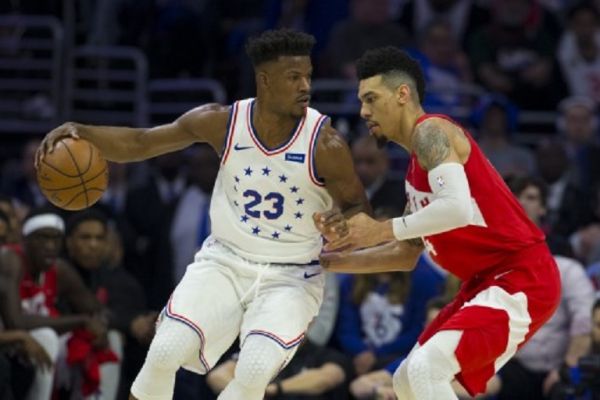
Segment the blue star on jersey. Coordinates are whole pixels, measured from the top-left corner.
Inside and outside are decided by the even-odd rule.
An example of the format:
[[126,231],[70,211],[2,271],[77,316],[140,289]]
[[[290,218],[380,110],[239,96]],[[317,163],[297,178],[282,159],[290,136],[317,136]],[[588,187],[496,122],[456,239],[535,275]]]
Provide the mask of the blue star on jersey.
[[[274,240],[285,240],[287,234],[291,233],[294,227],[292,220],[301,221],[305,214],[305,197],[301,195],[299,186],[293,184],[289,177],[279,171],[274,170],[272,166],[261,166],[250,165],[242,167],[240,173],[233,176],[232,186],[237,198],[232,202],[240,211],[239,220],[244,230],[253,235]],[[280,191],[269,191],[265,193],[260,190],[262,184],[267,179],[280,187]],[[271,220],[275,229],[266,229],[259,221]],[[277,225],[276,221],[281,217],[287,215],[286,225]],[[255,224],[247,224],[250,219],[254,220]],[[255,171],[259,172],[253,175]]]

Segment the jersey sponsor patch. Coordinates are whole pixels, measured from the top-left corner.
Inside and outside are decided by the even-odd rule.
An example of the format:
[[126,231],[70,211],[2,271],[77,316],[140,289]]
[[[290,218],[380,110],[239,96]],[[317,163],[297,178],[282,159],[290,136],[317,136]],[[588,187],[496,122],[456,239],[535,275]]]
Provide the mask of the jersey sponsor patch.
[[299,153],[286,153],[285,156],[285,160],[287,161],[300,163],[304,163],[305,161],[305,154]]

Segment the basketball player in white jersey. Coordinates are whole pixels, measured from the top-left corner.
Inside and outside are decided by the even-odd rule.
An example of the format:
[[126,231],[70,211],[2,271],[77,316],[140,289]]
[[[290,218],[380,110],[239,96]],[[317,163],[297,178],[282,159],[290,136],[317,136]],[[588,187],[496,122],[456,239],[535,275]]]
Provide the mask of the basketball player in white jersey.
[[268,31],[248,42],[247,51],[254,65],[257,85],[257,98],[237,101],[231,106],[207,105],[190,111],[172,123],[150,129],[92,126],[68,122],[49,133],[38,151],[36,162],[42,162],[44,154],[52,149],[58,140],[67,136],[89,140],[97,146],[108,160],[118,162],[139,161],[184,148],[196,142],[208,142],[221,156],[221,166],[213,192],[211,208],[212,233],[196,256],[165,308],[144,365],[132,387],[131,399],[143,400],[172,398],[175,374],[180,365],[204,375],[239,336],[241,349],[234,379],[219,396],[220,400],[263,400],[266,386],[293,356],[321,302],[324,279],[318,260],[322,245],[322,239],[312,220],[313,213],[326,211],[335,205],[349,215],[369,208],[362,185],[354,172],[349,149],[344,141],[330,125],[328,118],[308,106],[312,70],[310,54],[315,39],[310,35],[289,31]]

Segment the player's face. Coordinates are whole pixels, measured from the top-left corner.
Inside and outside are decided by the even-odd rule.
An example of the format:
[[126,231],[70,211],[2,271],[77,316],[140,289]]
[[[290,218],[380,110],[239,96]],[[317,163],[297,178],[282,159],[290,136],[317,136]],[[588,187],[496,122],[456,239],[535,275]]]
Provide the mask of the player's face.
[[70,257],[80,266],[87,269],[98,269],[106,259],[107,253],[107,234],[105,226],[99,221],[93,220],[88,220],[80,223],[70,235],[67,239],[67,247]]
[[25,248],[27,255],[33,266],[41,270],[45,270],[54,265],[62,247],[63,235],[61,231],[53,228],[43,228],[35,231],[28,235],[25,239]]
[[539,224],[542,217],[545,215],[546,211],[543,205],[542,200],[541,193],[538,187],[532,185],[527,187],[522,191],[518,197],[519,201],[530,219],[537,224]]
[[376,138],[379,147],[382,147],[389,140],[397,125],[395,118],[398,113],[397,106],[396,97],[393,91],[388,88],[382,81],[381,75],[377,75],[360,81],[358,95],[361,105],[360,115],[366,122],[370,134]]
[[272,100],[272,104],[277,107],[279,112],[290,115],[297,118],[303,116],[307,107],[309,106],[311,85],[312,65],[309,56],[282,56],[268,69],[269,89],[269,94]]

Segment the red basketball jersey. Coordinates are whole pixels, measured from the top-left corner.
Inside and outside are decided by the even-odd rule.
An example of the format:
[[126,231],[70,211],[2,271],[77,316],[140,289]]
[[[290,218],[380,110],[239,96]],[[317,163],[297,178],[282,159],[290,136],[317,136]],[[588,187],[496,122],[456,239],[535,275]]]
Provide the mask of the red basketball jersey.
[[[533,244],[544,241],[544,234],[528,217],[499,174],[484,155],[478,145],[468,132],[461,127],[471,146],[470,156],[464,166],[470,189],[474,215],[470,225],[434,235],[423,237],[426,248],[435,261],[452,273],[464,280],[484,271],[501,266],[504,260],[516,252]],[[427,206],[432,200],[432,191],[429,184],[427,171],[421,168],[414,153],[410,157],[406,180],[406,190],[410,211],[413,212]],[[418,119],[415,126],[430,117],[442,118],[458,124],[445,115],[425,114]]]
[[55,316],[59,315],[55,305],[57,296],[57,270],[55,264],[45,272],[40,275],[39,282],[34,281],[28,267],[28,262],[20,245],[7,245],[6,247],[10,248],[18,254],[22,261],[22,265],[24,269],[22,280],[21,279],[19,290],[23,311],[28,314],[44,316]]

